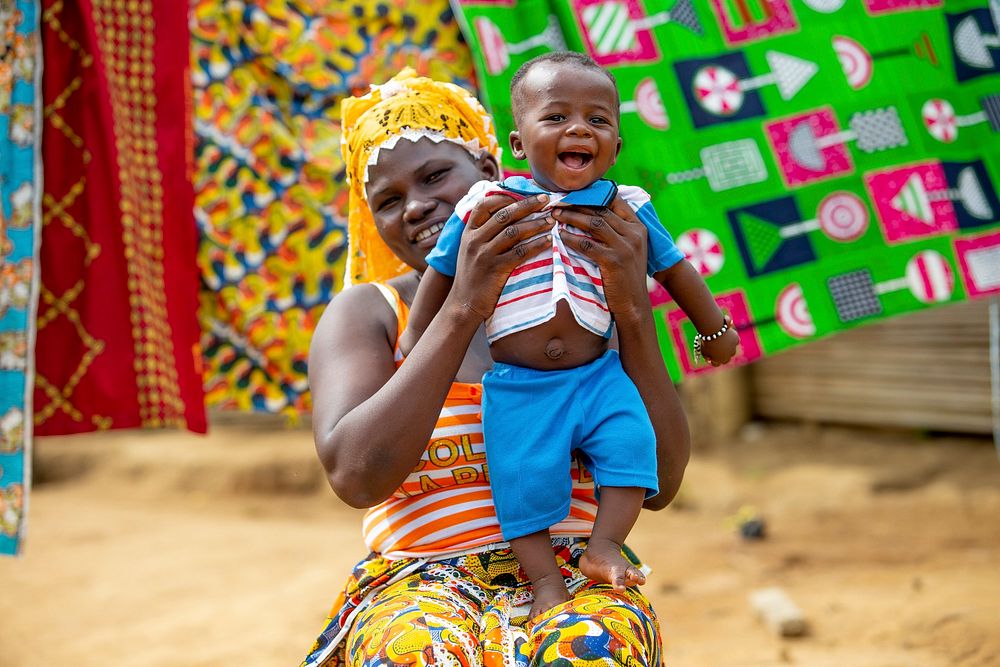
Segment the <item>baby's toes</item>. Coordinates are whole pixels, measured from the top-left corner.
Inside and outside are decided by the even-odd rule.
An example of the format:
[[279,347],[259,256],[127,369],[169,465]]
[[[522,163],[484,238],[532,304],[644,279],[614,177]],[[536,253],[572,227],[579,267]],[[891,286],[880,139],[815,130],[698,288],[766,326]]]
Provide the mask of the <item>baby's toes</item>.
[[629,584],[629,566],[615,564],[610,567],[609,577],[609,581],[616,592],[624,592]]
[[626,586],[632,587],[642,585],[646,583],[646,578],[639,568],[630,565],[627,569],[625,577],[626,581]]

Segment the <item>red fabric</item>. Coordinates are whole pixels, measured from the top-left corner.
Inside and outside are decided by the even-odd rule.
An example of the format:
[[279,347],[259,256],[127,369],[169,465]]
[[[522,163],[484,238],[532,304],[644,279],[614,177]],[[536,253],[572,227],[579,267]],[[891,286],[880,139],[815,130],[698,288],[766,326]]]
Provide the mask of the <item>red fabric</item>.
[[187,3],[139,1],[138,6],[83,0],[43,1],[44,104],[43,147],[44,183],[41,282],[36,352],[35,431],[38,435],[66,434],[107,428],[180,427],[204,433],[206,424],[198,342],[200,333],[196,315],[199,274],[196,265],[197,231],[193,217],[192,156]]

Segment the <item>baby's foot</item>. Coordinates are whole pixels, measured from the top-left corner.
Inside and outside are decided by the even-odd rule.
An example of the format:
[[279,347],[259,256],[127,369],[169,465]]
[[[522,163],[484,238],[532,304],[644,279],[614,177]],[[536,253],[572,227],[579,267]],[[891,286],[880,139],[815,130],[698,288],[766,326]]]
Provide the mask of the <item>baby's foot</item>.
[[570,596],[562,577],[558,575],[547,575],[533,582],[534,601],[529,612],[529,620],[532,620],[554,607],[569,600]]
[[616,592],[624,592],[627,587],[645,584],[645,576],[637,567],[633,565],[623,556],[620,545],[610,540],[603,538],[591,538],[585,551],[580,560],[579,568],[584,575],[597,582],[611,584]]

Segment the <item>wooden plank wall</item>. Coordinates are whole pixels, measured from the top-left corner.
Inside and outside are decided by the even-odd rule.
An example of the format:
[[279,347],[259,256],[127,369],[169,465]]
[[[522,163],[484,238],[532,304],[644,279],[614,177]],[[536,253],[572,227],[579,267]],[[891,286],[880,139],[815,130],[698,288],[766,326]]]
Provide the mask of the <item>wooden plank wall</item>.
[[832,337],[764,359],[750,366],[750,391],[752,412],[761,417],[864,425],[914,428],[928,430],[987,434],[992,432],[991,397],[988,339],[989,334],[988,301],[984,299],[922,311],[838,334]]

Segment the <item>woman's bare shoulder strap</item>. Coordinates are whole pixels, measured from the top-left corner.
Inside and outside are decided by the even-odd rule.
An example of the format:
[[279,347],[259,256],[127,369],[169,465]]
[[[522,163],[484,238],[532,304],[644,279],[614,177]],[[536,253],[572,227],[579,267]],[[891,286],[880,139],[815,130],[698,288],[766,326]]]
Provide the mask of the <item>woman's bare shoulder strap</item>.
[[395,346],[397,354],[397,361],[402,360],[398,347],[400,338],[407,325],[409,310],[407,304],[404,303],[397,289],[390,284],[378,282],[372,282],[371,284],[376,287],[383,296],[396,316],[397,323],[396,342]]
[[380,282],[372,282],[370,284],[377,288],[389,305],[398,319],[400,315],[399,308],[399,296],[395,289],[388,285]]

